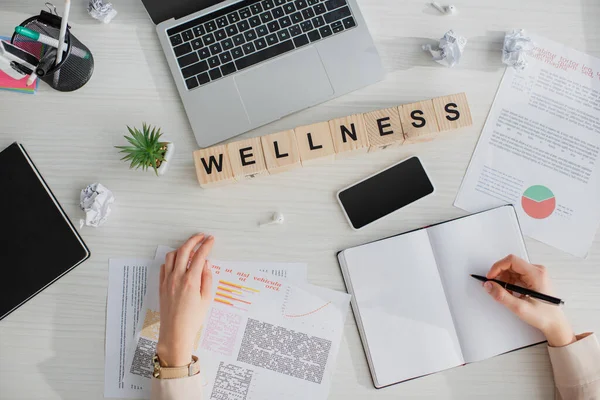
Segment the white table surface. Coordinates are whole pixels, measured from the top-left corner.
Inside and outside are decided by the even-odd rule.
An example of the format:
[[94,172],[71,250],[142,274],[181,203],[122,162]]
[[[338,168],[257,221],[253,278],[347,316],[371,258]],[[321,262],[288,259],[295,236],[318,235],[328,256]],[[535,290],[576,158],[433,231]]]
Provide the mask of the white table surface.
[[[449,133],[438,141],[356,156],[327,166],[313,167],[213,190],[202,190],[197,183],[191,154],[197,147],[153,28],[139,0],[113,0],[119,14],[109,26],[98,23],[86,14],[84,0],[75,1],[71,10],[72,32],[92,49],[96,64],[93,79],[81,90],[63,95],[42,84],[37,96],[0,92],[0,149],[15,141],[23,143],[73,222],[82,216],[78,208],[79,191],[88,184],[99,181],[115,192],[116,200],[109,222],[102,228],[84,228],[81,234],[93,253],[91,258],[0,323],[0,399],[103,399],[104,345],[108,258],[131,256],[151,258],[158,243],[175,247],[195,231],[209,232],[217,237],[214,256],[221,259],[308,262],[310,282],[340,291],[344,288],[335,253],[340,249],[465,214],[452,204],[504,70],[499,57],[504,30],[522,27],[600,57],[600,4],[595,0],[523,0],[483,1],[454,0],[460,14],[442,17],[423,0],[359,0],[387,72],[385,81],[293,115],[246,134],[247,138],[341,116],[463,91],[467,93],[474,121],[473,127]],[[454,398],[551,399],[554,391],[549,358],[543,345],[380,390],[374,390],[352,314],[348,316],[330,399]],[[337,190],[414,153],[423,159],[437,188],[436,194],[359,233],[350,230],[333,196]],[[597,236],[587,260],[575,258],[534,240],[526,240],[533,261],[547,266],[576,331],[600,330],[600,240]],[[130,171],[112,146],[122,144],[126,125],[141,125],[142,121],[159,125],[178,148],[168,175],[158,179],[151,172]],[[451,70],[432,62],[419,46],[443,35],[450,27],[470,39],[461,65]],[[0,6],[0,34],[8,35],[16,24],[40,10],[43,1],[3,0]],[[256,224],[278,209],[286,216],[285,226],[259,229]],[[40,268],[45,259],[40,253]]]

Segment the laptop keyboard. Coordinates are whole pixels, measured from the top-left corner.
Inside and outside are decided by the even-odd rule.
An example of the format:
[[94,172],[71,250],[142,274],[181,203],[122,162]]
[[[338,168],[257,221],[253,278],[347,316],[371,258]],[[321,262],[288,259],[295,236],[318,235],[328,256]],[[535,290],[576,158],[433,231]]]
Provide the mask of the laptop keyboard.
[[167,33],[188,91],[236,72],[351,28],[357,25],[346,0],[245,0],[230,6],[169,29]]

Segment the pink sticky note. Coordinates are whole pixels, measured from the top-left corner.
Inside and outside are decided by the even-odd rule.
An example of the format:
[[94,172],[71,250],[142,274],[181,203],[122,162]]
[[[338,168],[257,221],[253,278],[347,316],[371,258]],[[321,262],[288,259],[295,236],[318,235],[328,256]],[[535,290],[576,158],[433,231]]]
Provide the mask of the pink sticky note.
[[27,76],[23,77],[22,79],[18,80],[12,78],[2,71],[0,71],[0,88],[5,89],[24,89],[33,90],[34,86],[28,87],[26,85],[27,80]]

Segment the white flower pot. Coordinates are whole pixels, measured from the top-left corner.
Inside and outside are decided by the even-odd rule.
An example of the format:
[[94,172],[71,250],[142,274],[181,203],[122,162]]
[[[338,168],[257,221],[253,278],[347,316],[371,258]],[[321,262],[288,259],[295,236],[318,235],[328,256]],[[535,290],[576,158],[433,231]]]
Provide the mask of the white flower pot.
[[160,176],[164,175],[167,171],[171,162],[173,156],[175,152],[175,147],[174,143],[170,142],[166,142],[167,144],[167,149],[165,155],[165,161],[163,161],[157,170],[159,176]]

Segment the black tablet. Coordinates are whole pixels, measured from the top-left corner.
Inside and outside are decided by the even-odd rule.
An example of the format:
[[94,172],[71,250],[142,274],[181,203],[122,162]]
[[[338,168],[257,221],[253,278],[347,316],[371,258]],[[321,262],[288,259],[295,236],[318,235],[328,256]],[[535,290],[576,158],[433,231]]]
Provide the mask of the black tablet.
[[90,257],[90,252],[31,160],[22,145],[14,143],[0,153],[0,279],[2,286],[0,293],[0,320],[5,317],[66,273]]

